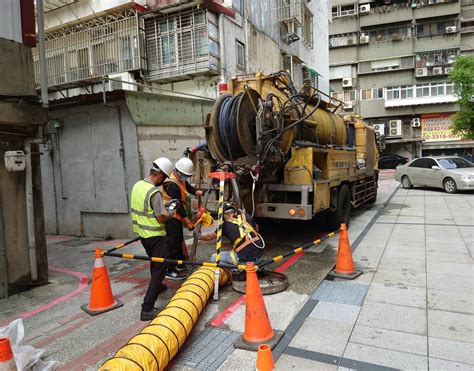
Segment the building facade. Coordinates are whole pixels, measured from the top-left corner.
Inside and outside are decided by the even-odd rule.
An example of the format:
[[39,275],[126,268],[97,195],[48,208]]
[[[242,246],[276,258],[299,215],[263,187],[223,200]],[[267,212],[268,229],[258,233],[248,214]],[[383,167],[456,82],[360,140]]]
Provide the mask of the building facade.
[[[153,160],[160,156],[167,156],[174,161],[180,158],[185,150],[204,141],[204,123],[214,101],[231,77],[263,71],[269,73],[287,68],[298,88],[308,79],[325,93],[329,92],[328,18],[329,1],[286,0],[234,1],[208,0],[114,0],[106,1],[82,0],[74,1],[62,0],[65,5],[45,12],[47,74],[50,103],[49,120],[46,134],[49,139],[48,155],[42,157],[43,179],[54,179],[44,186],[46,228],[49,233],[105,237],[129,237],[131,233],[128,202],[132,185],[147,172]],[[38,85],[39,79],[39,59],[37,51],[35,57]]]
[[386,138],[386,147],[384,153],[399,154],[412,158],[424,155],[457,155],[472,158],[474,141],[462,141],[452,134],[450,116],[458,110],[452,84],[448,75],[452,69],[457,56],[474,54],[474,2],[470,0],[384,0],[366,1],[332,0],[332,21],[329,28],[330,66],[330,81],[332,96],[345,102],[345,111],[360,114]]
[[34,1],[10,1],[3,3],[0,15],[0,134],[0,298],[35,285],[45,284],[48,280],[48,269],[43,212],[42,189],[40,159],[43,140],[41,134],[47,119],[46,110],[41,107],[35,88],[32,53],[31,47],[36,43],[35,32]]

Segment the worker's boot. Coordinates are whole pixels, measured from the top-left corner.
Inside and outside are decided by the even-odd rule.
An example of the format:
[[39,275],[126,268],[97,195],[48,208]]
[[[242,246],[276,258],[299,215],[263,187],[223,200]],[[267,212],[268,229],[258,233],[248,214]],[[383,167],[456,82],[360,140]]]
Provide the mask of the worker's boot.
[[153,309],[149,311],[145,311],[143,310],[141,311],[140,320],[143,321],[149,321],[153,320],[160,311],[158,308],[153,308]]

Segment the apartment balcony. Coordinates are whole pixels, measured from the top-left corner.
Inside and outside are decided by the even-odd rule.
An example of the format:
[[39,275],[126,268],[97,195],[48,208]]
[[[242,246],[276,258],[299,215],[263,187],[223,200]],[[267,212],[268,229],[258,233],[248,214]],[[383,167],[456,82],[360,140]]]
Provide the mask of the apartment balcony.
[[[48,87],[60,89],[77,86],[99,80],[105,75],[115,74],[143,69],[145,65],[143,46],[144,34],[140,26],[138,15],[135,9],[128,9],[118,13],[111,14],[68,26],[45,34],[46,44],[46,56]],[[33,55],[36,84],[40,85],[39,62],[39,55],[38,48],[33,48]]]
[[391,108],[412,106],[438,104],[456,103],[457,98],[454,94],[452,82],[431,82],[431,83],[412,85],[389,87],[385,89],[385,108]]
[[402,36],[396,35],[391,39],[389,38],[383,38],[379,39],[375,37],[370,37],[369,43],[365,44],[361,44],[359,47],[359,60],[374,60],[380,58],[386,58],[395,56],[400,55],[409,55],[413,53],[412,40],[408,37],[403,38]]
[[189,79],[190,76],[211,76],[220,74],[219,49],[217,19],[214,14],[198,8],[194,8],[189,10],[167,15],[154,16],[145,19],[145,33],[148,67],[145,75],[150,81],[169,82]]
[[370,13],[365,14],[360,14],[360,27],[365,27],[386,24],[390,24],[400,22],[404,22],[411,21],[413,16],[413,11],[407,2],[406,4],[397,4],[386,6],[371,8]]
[[457,0],[455,1],[438,3],[434,4],[430,4],[416,8],[415,13],[415,18],[420,19],[438,17],[442,17],[459,14],[461,11],[461,3]]

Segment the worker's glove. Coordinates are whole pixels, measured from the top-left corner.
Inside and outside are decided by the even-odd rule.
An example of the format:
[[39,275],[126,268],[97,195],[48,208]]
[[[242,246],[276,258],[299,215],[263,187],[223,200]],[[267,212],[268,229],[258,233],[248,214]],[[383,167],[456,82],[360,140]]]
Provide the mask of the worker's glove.
[[196,195],[199,196],[204,196],[207,191],[206,189],[200,189],[202,190],[197,190]]

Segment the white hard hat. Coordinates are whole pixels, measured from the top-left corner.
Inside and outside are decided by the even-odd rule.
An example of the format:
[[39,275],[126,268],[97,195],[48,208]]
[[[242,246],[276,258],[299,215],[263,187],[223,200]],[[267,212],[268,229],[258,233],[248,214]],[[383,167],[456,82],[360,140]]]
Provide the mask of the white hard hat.
[[164,173],[169,177],[172,173],[173,169],[173,165],[172,163],[169,159],[164,157],[160,157],[153,162],[153,165],[152,170],[159,171],[161,170]]
[[194,165],[192,161],[188,158],[184,157],[177,161],[175,165],[175,169],[184,174],[188,176],[192,176],[194,173]]

